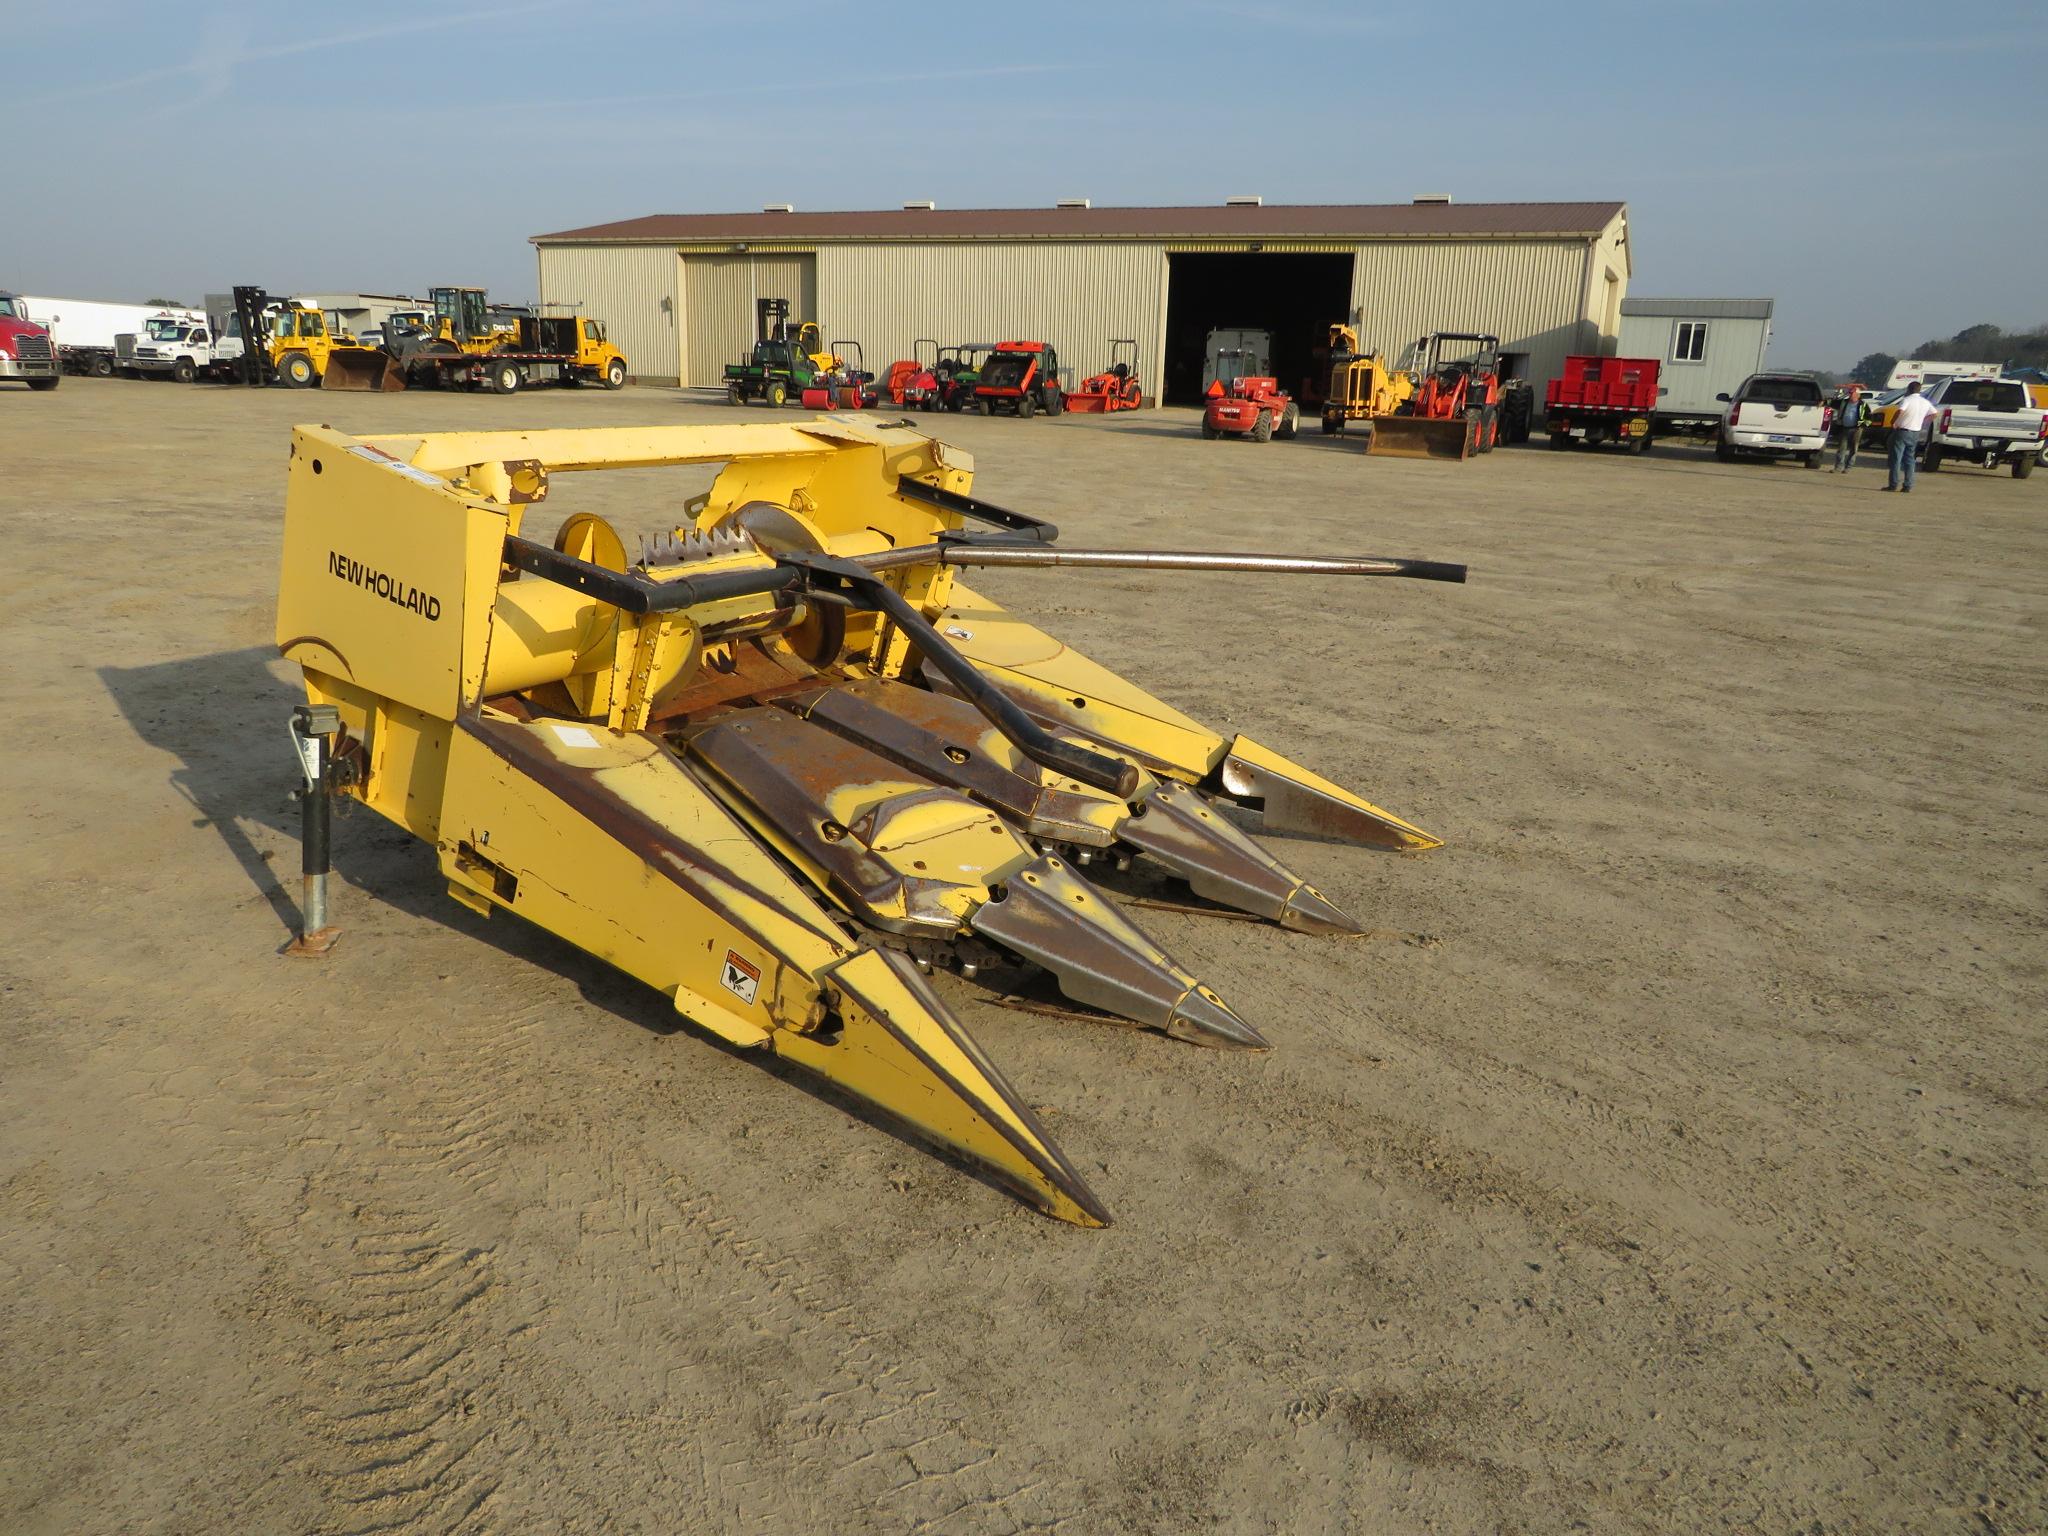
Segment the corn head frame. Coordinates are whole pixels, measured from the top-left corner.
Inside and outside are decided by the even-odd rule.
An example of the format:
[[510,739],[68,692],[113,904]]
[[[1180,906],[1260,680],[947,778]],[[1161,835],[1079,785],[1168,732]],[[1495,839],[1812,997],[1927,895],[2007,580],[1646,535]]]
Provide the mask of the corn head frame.
[[[964,585],[962,568],[1043,566],[1215,570],[1463,580],[1463,566],[1383,558],[1064,549],[1049,523],[974,498],[971,459],[903,423],[849,417],[798,424],[355,437],[301,426],[289,462],[277,644],[302,670],[321,753],[308,756],[309,805],[352,797],[433,846],[451,896],[481,913],[512,911],[660,990],[688,1020],[738,1046],[770,1049],[977,1165],[1054,1217],[1105,1224],[1107,1211],[928,980],[935,967],[1017,989],[1057,986],[1056,1012],[1153,1029],[1203,1046],[1264,1049],[1259,1031],[1136,927],[1109,889],[1133,873],[1183,885],[1193,903],[1311,933],[1357,933],[1357,923],[1248,836],[1244,826],[1412,852],[1438,840],[1248,738],[1216,733]],[[634,555],[602,517],[573,511],[548,541],[530,536],[537,504],[587,470],[722,464],[713,485]]]

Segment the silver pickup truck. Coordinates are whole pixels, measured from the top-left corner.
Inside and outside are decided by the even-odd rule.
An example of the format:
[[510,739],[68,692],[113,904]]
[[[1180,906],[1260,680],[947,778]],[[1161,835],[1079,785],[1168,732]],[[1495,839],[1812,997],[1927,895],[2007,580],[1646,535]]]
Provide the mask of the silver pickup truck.
[[2002,460],[2010,463],[2014,478],[2029,478],[2048,446],[2048,412],[2033,405],[2026,385],[2020,381],[1982,377],[1955,377],[1938,380],[1927,393],[1935,411],[1928,423],[1922,466],[1928,472],[1939,470],[1945,461],[1969,462],[1993,469]]

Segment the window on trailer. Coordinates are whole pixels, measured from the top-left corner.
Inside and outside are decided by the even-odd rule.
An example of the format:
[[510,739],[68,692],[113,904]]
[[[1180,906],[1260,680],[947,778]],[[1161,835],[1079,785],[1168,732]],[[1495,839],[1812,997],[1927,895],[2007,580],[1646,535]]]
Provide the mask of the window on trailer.
[[1708,327],[1704,322],[1680,321],[1675,325],[1671,359],[1676,362],[1700,362],[1704,360]]

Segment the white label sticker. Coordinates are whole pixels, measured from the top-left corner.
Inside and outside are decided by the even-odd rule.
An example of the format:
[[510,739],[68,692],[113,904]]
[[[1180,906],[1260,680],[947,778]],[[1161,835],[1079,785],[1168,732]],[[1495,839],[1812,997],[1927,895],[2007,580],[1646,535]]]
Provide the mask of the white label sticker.
[[728,950],[724,960],[720,979],[722,984],[744,1002],[751,1005],[755,1001],[760,975],[758,968],[741,959],[735,952]]
[[317,787],[317,771],[318,751],[316,739],[302,734],[293,726],[287,726],[301,763],[303,775],[309,787]]
[[598,748],[599,742],[589,730],[579,726],[555,724],[553,729],[558,738],[564,745],[572,748],[589,750]]

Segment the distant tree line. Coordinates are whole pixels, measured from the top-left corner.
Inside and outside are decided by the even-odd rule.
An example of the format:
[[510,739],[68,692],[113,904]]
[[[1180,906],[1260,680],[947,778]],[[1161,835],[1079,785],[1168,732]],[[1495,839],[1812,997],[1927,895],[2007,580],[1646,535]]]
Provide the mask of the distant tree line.
[[[1983,361],[2015,368],[2048,368],[2048,322],[2023,332],[2008,332],[1993,324],[1971,325],[1947,340],[1930,340],[1902,355],[1934,361]],[[1871,353],[1859,361],[1851,371],[1850,377],[1868,387],[1883,387],[1900,357],[1883,353]]]

